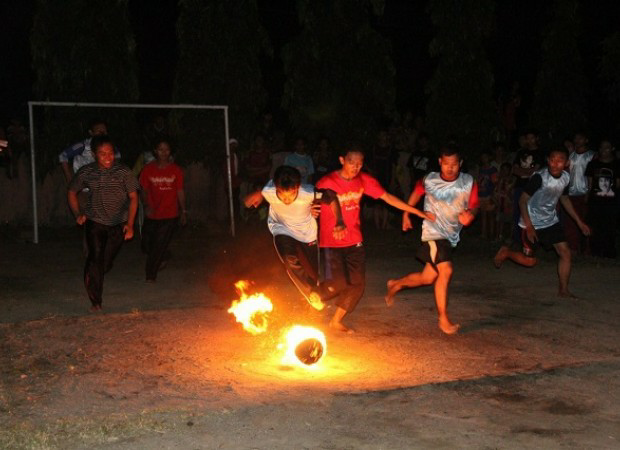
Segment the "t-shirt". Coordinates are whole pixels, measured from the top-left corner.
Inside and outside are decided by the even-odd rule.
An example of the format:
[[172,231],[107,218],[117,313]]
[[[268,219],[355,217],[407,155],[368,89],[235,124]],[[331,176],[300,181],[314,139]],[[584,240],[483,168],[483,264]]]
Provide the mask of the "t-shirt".
[[347,247],[359,244],[363,241],[360,219],[360,203],[364,194],[376,199],[382,196],[386,191],[375,178],[361,171],[355,178],[346,181],[340,174],[340,170],[331,173],[320,179],[315,186],[321,189],[331,189],[337,194],[340,204],[344,223],[348,229],[344,240],[336,240],[331,233],[336,224],[336,218],[328,205],[322,203],[320,217],[320,237],[319,241],[321,247]]
[[569,156],[570,166],[570,173],[569,190],[568,192],[570,196],[578,196],[587,194],[588,188],[587,178],[585,174],[585,171],[588,164],[593,158],[595,154],[593,151],[589,150],[581,153],[574,152]]
[[299,154],[294,152],[288,155],[285,160],[283,164],[296,168],[300,172],[301,176],[301,183],[306,184],[310,181],[312,176],[314,173],[314,165],[311,157],[307,154]]
[[431,172],[416,183],[415,192],[419,195],[425,195],[424,202],[424,210],[434,213],[436,217],[435,223],[425,219],[422,224],[422,236],[420,240],[425,241],[447,239],[454,248],[460,240],[460,232],[463,226],[458,219],[458,215],[464,210],[478,208],[479,203],[477,186],[472,176],[461,172],[456,179],[451,181],[444,180],[439,172]]
[[107,226],[113,226],[123,223],[128,220],[129,193],[137,191],[139,187],[138,181],[130,169],[119,163],[115,163],[110,169],[103,169],[95,162],[82,167],[73,178],[69,186],[70,191],[77,192],[88,188],[88,198],[84,213],[88,219]]
[[[68,163],[71,162],[74,173],[76,173],[81,167],[95,162],[95,157],[91,147],[92,136],[67,148],[59,155],[59,160],[62,164],[64,162]],[[115,154],[115,160],[120,160],[121,155],[118,149],[114,146]]]
[[[543,151],[539,150],[531,150],[523,148],[518,151],[515,158],[513,164],[525,169],[533,168],[537,165],[541,167],[545,166],[545,159]],[[520,189],[524,188],[528,181],[529,176],[522,177],[516,177],[515,187]]]
[[585,173],[586,176],[592,178],[592,183],[590,191],[590,200],[591,204],[609,204],[613,203],[616,197],[616,181],[620,176],[620,163],[616,160],[605,162],[595,159],[588,164]]
[[178,191],[183,190],[183,173],[180,167],[176,164],[172,163],[162,168],[158,167],[157,162],[155,161],[146,165],[141,172],[140,177],[140,185],[146,194],[148,205],[151,211],[148,218],[157,220],[174,218],[179,216],[178,203]]
[[[547,167],[534,173],[530,178],[523,191],[530,196],[527,205],[528,213],[534,229],[542,229],[547,228],[559,222],[557,210],[557,205],[558,201],[562,195],[568,195],[569,175],[565,170],[557,179],[549,171]],[[520,228],[527,228],[522,216],[519,221]]]
[[268,220],[268,227],[272,235],[287,235],[303,243],[308,243],[316,241],[317,237],[317,223],[311,214],[311,207],[314,200],[314,188],[312,185],[302,184],[299,189],[297,197],[291,204],[286,205],[277,197],[275,183],[271,179],[262,190],[262,194],[266,201],[270,204]]
[[486,168],[480,167],[478,172],[478,193],[479,197],[486,198],[492,196],[494,192],[495,184],[497,183],[498,175],[497,169],[491,165]]

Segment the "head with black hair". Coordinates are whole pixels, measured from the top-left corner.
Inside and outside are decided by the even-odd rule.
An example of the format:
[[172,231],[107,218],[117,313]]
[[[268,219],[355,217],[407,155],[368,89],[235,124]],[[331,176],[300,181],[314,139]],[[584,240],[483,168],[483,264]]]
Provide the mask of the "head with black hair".
[[274,174],[273,180],[276,188],[276,195],[284,204],[288,205],[294,202],[297,197],[301,182],[301,173],[295,168],[290,166],[284,165],[277,168]]
[[362,146],[357,143],[351,143],[340,150],[339,160],[342,165],[342,169],[340,171],[340,175],[346,180],[350,180],[357,176],[363,167],[364,161],[364,151]]
[[99,118],[94,118],[89,121],[88,126],[88,132],[90,136],[99,136],[108,134],[108,128],[107,124],[103,119]]
[[170,138],[162,136],[154,140],[153,153],[158,163],[163,164],[170,162],[171,155],[174,153],[174,147],[171,142]]
[[549,172],[553,177],[558,178],[562,175],[562,172],[568,167],[569,154],[568,150],[564,146],[556,145],[549,152],[547,159],[547,163]]
[[459,175],[462,162],[458,147],[451,143],[450,144],[442,146],[439,151],[439,162],[441,177],[447,181],[453,181],[457,179]]
[[95,135],[91,141],[91,149],[95,157],[97,163],[101,169],[109,169],[114,165],[115,151],[113,141],[106,135]]

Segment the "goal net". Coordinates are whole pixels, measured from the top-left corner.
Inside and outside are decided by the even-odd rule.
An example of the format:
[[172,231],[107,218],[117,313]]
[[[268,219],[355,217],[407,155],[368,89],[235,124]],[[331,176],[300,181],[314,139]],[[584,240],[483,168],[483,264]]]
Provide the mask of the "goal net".
[[[147,140],[149,127],[157,126],[156,121],[164,119],[166,135],[171,138],[178,150],[174,160],[183,165],[198,163],[209,168],[211,176],[224,178],[225,188],[228,193],[228,215],[230,219],[230,233],[235,235],[231,156],[228,143],[230,139],[228,111],[228,106],[183,104],[131,104],[33,101],[28,103],[29,113],[33,227],[33,243],[39,243],[39,227],[38,182],[59,165],[58,155],[70,145],[86,138],[87,125],[95,118],[108,123],[108,131],[121,152],[121,162],[131,167],[152,149]],[[207,217],[210,202],[205,193],[192,197],[190,192],[186,192],[189,208],[199,216]]]

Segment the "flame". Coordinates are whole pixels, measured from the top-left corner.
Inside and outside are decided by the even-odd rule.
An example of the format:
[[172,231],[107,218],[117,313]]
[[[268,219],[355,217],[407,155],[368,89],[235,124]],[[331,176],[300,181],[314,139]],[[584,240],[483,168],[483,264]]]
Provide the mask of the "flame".
[[[305,368],[315,367],[316,363],[320,362],[326,353],[327,347],[325,336],[323,332],[315,328],[306,326],[294,325],[287,333],[285,338],[286,344],[286,351],[281,363],[293,365]],[[301,352],[309,362],[305,362],[301,360],[299,354]],[[304,344],[304,348],[300,348],[300,344]]]
[[268,314],[272,311],[273,307],[270,299],[261,293],[256,293],[249,296],[245,293],[250,283],[247,281],[241,280],[234,284],[236,289],[240,297],[239,300],[234,300],[231,306],[228,310],[229,313],[234,314],[236,321],[242,324],[245,330],[254,335],[266,332],[268,323],[267,318]]

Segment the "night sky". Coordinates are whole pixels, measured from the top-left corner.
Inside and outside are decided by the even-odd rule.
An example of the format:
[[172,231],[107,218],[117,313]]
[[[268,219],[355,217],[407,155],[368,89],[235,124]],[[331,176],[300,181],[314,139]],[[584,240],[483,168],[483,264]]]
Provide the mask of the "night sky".
[[[520,80],[524,103],[523,110],[527,110],[539,64],[541,35],[549,19],[549,3],[530,0],[497,1],[496,10],[497,23],[495,32],[488,44],[488,55],[495,69],[496,87],[497,93],[507,90],[513,80]],[[424,86],[433,74],[434,64],[428,53],[428,47],[435,31],[426,12],[426,3],[404,0],[386,0],[385,14],[373,24],[392,43],[394,63],[397,69],[397,107],[423,114],[425,97]],[[130,16],[137,43],[141,91],[140,101],[148,103],[170,102],[176,58],[175,21],[178,11],[176,0],[129,0]],[[0,124],[14,115],[25,117],[27,101],[33,97],[31,88],[34,78],[30,65],[29,33],[35,0],[10,0],[1,3],[0,15],[3,19],[1,49],[3,55],[0,70]],[[589,116],[594,128],[603,129],[609,125],[603,96],[596,74],[600,56],[600,41],[618,28],[620,13],[620,2],[582,2],[581,7],[583,30],[582,55],[588,81]],[[294,1],[258,0],[261,19],[271,38],[275,51],[274,60],[263,59],[264,84],[270,96],[270,109],[277,109],[284,79],[279,52],[284,44],[299,32]]]

